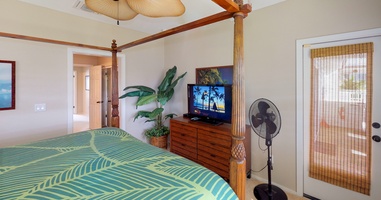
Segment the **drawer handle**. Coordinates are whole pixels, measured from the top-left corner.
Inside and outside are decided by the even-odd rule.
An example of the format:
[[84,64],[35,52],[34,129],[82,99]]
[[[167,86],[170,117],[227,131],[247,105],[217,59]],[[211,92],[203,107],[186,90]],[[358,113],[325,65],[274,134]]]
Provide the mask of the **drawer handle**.
[[186,146],[186,145],[181,143],[181,146]]
[[212,157],[216,157],[216,155],[212,154],[209,155]]
[[181,134],[181,136],[185,136],[185,134]]
[[212,142],[210,144],[213,146],[217,145],[216,144]]

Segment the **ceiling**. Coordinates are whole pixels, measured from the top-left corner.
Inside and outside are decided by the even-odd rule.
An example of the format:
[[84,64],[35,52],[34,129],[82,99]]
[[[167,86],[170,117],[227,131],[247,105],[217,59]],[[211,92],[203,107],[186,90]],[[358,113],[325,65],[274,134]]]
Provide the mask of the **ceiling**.
[[[131,20],[119,22],[119,26],[126,28],[151,34],[160,32],[164,30],[176,27],[183,24],[187,23],[224,11],[224,10],[211,0],[181,0],[186,9],[185,13],[179,17],[174,17],[152,18],[139,15]],[[93,12],[85,6],[85,0],[18,0],[20,1],[66,13],[106,23],[117,25],[116,20]],[[251,3],[254,10],[260,9],[286,0],[244,0],[244,2]]]

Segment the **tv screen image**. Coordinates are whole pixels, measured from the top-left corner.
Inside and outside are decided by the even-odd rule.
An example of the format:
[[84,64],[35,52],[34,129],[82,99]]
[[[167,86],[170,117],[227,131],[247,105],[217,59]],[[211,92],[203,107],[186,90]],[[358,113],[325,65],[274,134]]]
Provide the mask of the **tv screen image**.
[[232,92],[231,85],[208,85],[192,84],[188,84],[188,114],[192,117],[199,117],[201,121],[204,120],[208,120],[210,121],[231,123],[231,114],[232,96]]

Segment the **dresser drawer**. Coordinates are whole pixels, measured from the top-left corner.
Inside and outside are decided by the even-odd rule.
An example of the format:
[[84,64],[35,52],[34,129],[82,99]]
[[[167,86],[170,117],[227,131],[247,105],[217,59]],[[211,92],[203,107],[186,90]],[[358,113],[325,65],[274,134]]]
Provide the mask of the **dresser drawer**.
[[222,165],[226,165],[227,166],[229,165],[230,153],[222,152],[218,150],[211,149],[207,147],[203,146],[198,146],[197,155],[198,153],[198,159],[200,160],[204,159],[213,161]]
[[175,144],[171,145],[171,152],[177,154],[194,161],[197,162],[197,150],[194,148],[187,148],[178,144]]
[[199,163],[206,167],[215,172],[221,176],[225,177],[223,178],[228,178],[229,170],[229,157],[228,159],[220,157],[214,154],[207,152],[198,150],[198,156],[197,158]]
[[[231,124],[224,124],[217,126],[195,121],[191,121],[189,118],[179,117],[170,120],[170,140],[171,152],[175,153],[198,163],[220,175],[227,180],[230,178],[229,175],[232,140],[231,131]],[[251,168],[250,153],[250,126],[246,127],[244,146],[247,153],[246,164],[247,172],[250,172]]]
[[206,146],[210,148],[221,150],[229,154],[232,143],[231,142],[231,138],[226,138],[222,139],[217,137],[213,137],[213,135],[201,133],[198,134],[198,139],[197,139],[199,146]]
[[171,121],[170,127],[171,135],[173,131],[174,132],[177,134],[182,134],[183,138],[185,135],[187,136],[196,138],[197,136],[197,129],[193,127],[191,127],[181,123],[175,123]]
[[198,141],[207,141],[211,143],[211,144],[215,144],[221,147],[231,148],[231,136],[220,132],[208,131],[200,130],[199,128],[198,133]]
[[215,165],[211,165],[208,163],[201,161],[199,161],[199,165],[200,164],[209,169],[212,171],[213,171],[222,177],[227,180],[229,179],[229,167],[216,167]]
[[170,128],[171,134],[170,132],[171,144],[171,152],[175,153],[182,156],[194,161],[197,161],[197,129],[195,128],[184,125],[184,124],[171,121]]

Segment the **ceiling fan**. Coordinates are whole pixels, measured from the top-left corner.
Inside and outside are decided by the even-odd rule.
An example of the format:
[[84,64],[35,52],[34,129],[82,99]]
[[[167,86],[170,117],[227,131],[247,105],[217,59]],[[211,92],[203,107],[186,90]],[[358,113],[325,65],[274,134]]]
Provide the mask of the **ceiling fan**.
[[86,6],[95,12],[99,13],[117,20],[128,20],[132,19],[139,14],[150,17],[163,17],[178,16],[182,15],[185,11],[185,7],[180,0],[85,0]]
[[253,102],[249,110],[249,120],[253,130],[260,137],[264,139],[267,147],[268,155],[267,165],[268,171],[268,184],[260,184],[255,187],[253,191],[255,197],[259,200],[265,200],[269,199],[273,200],[287,200],[287,195],[278,187],[272,185],[271,180],[271,170],[273,169],[272,162],[271,148],[272,144],[272,139],[279,133],[281,125],[281,118],[280,113],[276,106],[269,100],[264,98],[260,98]]

